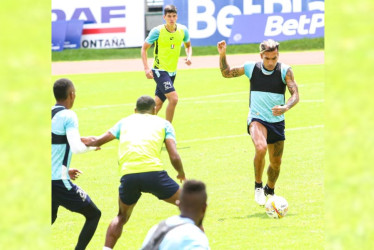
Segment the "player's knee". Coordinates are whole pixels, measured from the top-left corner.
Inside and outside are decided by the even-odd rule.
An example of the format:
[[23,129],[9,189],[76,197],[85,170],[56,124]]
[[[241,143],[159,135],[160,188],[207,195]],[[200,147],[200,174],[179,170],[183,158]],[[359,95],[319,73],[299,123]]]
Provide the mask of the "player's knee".
[[127,222],[129,218],[130,217],[124,214],[121,213],[117,215],[118,222],[123,225],[126,223],[127,223]]
[[259,144],[255,146],[256,154],[257,155],[261,156],[265,156],[265,155],[267,151],[267,146],[263,144]]
[[99,220],[101,217],[101,211],[97,208],[95,204],[91,203],[90,205],[82,209],[80,212],[82,214],[86,217],[87,220],[94,220],[99,221]]
[[175,95],[172,95],[168,97],[169,104],[174,105],[176,105],[178,102],[178,97],[175,93]]
[[156,103],[156,109],[161,109],[162,105],[163,107],[163,102],[158,102],[160,103]]
[[276,170],[279,170],[281,165],[282,160],[280,159],[282,158],[274,158],[276,159],[271,159],[270,162],[270,167],[271,167]]
[[97,209],[95,213],[95,214],[94,218],[98,220],[100,220],[102,212],[101,214],[101,210]]

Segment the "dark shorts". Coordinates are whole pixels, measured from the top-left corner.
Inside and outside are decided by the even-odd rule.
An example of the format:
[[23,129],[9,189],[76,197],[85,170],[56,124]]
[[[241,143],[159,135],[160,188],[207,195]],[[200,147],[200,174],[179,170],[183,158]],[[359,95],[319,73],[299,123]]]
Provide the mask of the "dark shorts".
[[[268,144],[272,144],[279,141],[284,141],[285,139],[285,122],[284,120],[279,122],[272,123],[266,122],[256,118],[252,118],[251,122],[255,121],[260,123],[266,127],[267,131],[267,142]],[[250,131],[249,127],[250,125],[251,124],[247,125],[247,131],[250,135]]]
[[119,196],[122,202],[127,205],[131,205],[137,202],[140,197],[142,192],[150,193],[154,195],[161,200],[167,199],[174,195],[179,189],[179,185],[172,179],[168,175],[166,171],[156,171],[154,172],[149,172],[132,174],[128,174],[121,177],[119,189]]
[[153,74],[155,82],[156,82],[157,86],[156,85],[155,95],[159,97],[163,102],[167,99],[166,98],[165,94],[175,91],[174,84],[174,82],[176,75],[170,77],[168,73],[169,72],[152,69]]
[[62,180],[52,180],[52,213],[57,213],[58,208],[60,205],[71,211],[76,212],[80,211],[83,208],[87,206],[92,202],[88,194],[82,189],[78,186],[73,183],[69,180],[66,180],[72,187],[69,191]]

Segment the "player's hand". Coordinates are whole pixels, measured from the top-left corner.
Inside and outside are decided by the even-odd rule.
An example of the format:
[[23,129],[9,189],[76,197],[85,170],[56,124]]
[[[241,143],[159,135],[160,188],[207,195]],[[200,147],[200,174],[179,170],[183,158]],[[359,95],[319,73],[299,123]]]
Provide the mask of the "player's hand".
[[180,183],[184,183],[182,182],[186,181],[185,173],[183,171],[182,173],[178,173],[177,178],[178,179],[180,180]]
[[185,63],[188,65],[191,65],[192,64],[191,59],[192,58],[188,57],[185,59]]
[[148,80],[149,79],[153,79],[154,77],[153,78],[153,73],[151,69],[147,69],[145,70],[145,74]]
[[274,116],[279,116],[285,113],[288,109],[289,108],[285,105],[281,106],[283,105],[277,105],[272,108],[272,112]]
[[78,178],[80,174],[84,173],[82,172],[81,171],[77,169],[71,168],[70,170],[69,168],[68,174],[69,172],[70,179],[74,180]]
[[84,143],[86,146],[90,146],[90,143],[94,141],[94,137],[90,136],[88,137],[82,137],[80,138],[83,144]]
[[223,40],[217,43],[217,47],[219,54],[227,53],[226,52],[226,42]]

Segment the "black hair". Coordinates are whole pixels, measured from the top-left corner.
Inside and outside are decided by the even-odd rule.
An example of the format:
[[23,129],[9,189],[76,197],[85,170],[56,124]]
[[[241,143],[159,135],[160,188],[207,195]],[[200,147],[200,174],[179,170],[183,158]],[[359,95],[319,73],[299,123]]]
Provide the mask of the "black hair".
[[188,195],[201,194],[202,198],[202,202],[205,203],[207,199],[206,187],[204,183],[200,181],[194,180],[187,180],[184,184],[181,193],[181,199],[183,199],[183,196]]
[[153,98],[145,95],[138,98],[136,104],[136,109],[139,113],[143,113],[148,111],[152,111],[152,110],[155,106],[155,102]]
[[164,15],[166,15],[168,13],[173,13],[177,14],[177,10],[176,6],[172,5],[167,5],[166,7],[165,5],[164,11]]
[[71,86],[72,88],[73,84],[71,80],[64,78],[62,78],[55,81],[53,88],[54,95],[56,100],[66,100],[68,96],[68,92]]

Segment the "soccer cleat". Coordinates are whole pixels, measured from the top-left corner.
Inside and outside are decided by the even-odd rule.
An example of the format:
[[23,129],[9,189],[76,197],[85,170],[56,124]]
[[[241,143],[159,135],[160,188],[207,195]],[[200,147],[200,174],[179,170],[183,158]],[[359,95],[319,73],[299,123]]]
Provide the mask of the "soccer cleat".
[[263,190],[264,190],[264,195],[267,196],[269,195],[269,197],[272,196],[276,195],[274,193],[274,189],[271,189],[266,185]]
[[262,188],[255,188],[255,200],[260,206],[264,206],[266,202],[266,198],[264,193],[264,189]]

